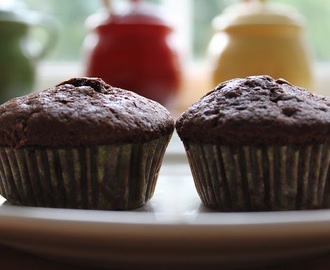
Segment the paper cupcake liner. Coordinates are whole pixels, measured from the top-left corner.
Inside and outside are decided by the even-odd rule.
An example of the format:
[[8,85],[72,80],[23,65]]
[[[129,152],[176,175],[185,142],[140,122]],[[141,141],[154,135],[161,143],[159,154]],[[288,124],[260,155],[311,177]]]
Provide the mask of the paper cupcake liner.
[[313,209],[330,208],[330,144],[320,144],[304,146],[287,145],[283,146],[273,145],[265,147],[249,146],[203,145],[185,143],[186,151],[198,194],[205,206],[221,211],[259,211]]
[[152,197],[155,187],[162,161],[170,136],[165,136],[144,144],[119,144],[89,147],[51,149],[53,148],[36,148],[30,147],[14,149],[7,147],[0,147],[0,194],[10,202],[17,205],[69,208],[98,209],[131,209],[141,206]]

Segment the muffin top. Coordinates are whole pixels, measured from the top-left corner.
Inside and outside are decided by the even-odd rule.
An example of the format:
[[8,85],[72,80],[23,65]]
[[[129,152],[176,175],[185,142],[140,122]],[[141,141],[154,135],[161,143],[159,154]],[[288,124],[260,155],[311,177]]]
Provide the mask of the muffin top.
[[214,89],[188,108],[178,119],[176,123],[176,129],[182,140],[197,143],[222,144],[238,144],[243,145],[252,144],[257,145],[280,144],[302,144],[318,142],[330,142],[330,98],[313,94],[305,89],[295,86],[282,79],[275,80],[268,76],[253,76],[243,79],[239,78],[221,83]]
[[0,106],[0,145],[16,147],[27,146],[70,147],[98,145],[117,143],[145,142],[172,133],[174,128],[174,121],[167,109],[153,101],[126,90],[112,87],[98,78],[73,78],[47,90],[30,94],[10,100]]

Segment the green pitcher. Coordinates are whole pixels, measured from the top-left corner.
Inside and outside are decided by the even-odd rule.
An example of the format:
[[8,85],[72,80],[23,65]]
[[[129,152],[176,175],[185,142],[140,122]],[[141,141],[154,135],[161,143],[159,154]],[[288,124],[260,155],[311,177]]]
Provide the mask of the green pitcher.
[[[50,17],[39,13],[24,9],[17,9],[13,10],[7,9],[0,9],[0,104],[12,98],[26,94],[32,91],[35,78],[35,71],[37,62],[46,54],[53,45],[56,39],[57,27],[55,21]],[[30,30],[37,27],[47,34],[43,42],[36,40],[37,38],[32,36]]]

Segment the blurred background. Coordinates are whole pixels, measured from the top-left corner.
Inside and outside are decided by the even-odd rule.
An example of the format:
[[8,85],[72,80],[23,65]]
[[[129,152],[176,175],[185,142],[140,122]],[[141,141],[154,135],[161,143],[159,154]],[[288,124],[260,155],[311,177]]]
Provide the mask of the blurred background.
[[[47,22],[54,33],[51,35],[42,29],[30,29],[29,35],[33,36],[42,46],[47,42],[49,48],[35,64],[35,80],[29,91],[38,91],[52,86],[71,77],[85,75],[88,62],[86,50],[86,38],[93,30],[96,14],[104,14],[107,10],[107,5],[111,3],[111,12],[125,9],[129,1],[121,0],[106,1],[94,0],[22,0],[18,1],[0,0],[0,7],[17,7],[32,10],[42,14],[53,22]],[[167,18],[174,30],[175,45],[177,50],[180,63],[180,85],[175,97],[175,105],[170,106],[173,111],[180,112],[213,88],[215,83],[212,79],[213,68],[210,57],[209,50],[210,43],[216,31],[213,19],[224,12],[227,8],[240,2],[247,2],[249,1],[226,0],[147,0],[143,1],[161,6],[166,10]],[[330,0],[269,0],[266,2],[287,4],[295,8],[297,12],[305,18],[304,33],[310,51],[308,52],[312,76],[311,91],[326,95],[330,95],[330,51]],[[4,39],[2,34],[0,41]]]

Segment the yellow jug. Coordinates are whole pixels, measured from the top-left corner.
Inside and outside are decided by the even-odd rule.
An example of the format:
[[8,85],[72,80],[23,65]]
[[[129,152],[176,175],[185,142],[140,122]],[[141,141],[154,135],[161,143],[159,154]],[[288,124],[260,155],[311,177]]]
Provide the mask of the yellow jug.
[[253,1],[241,1],[234,5],[229,7],[219,16],[214,19],[213,24],[216,32],[211,41],[209,47],[209,51],[213,64],[213,86],[230,79],[252,75],[262,75],[266,74],[276,78],[283,78],[296,85],[310,89],[312,82],[312,69],[311,71],[312,56],[310,48],[305,36],[305,20],[294,8],[284,5],[252,0]]

